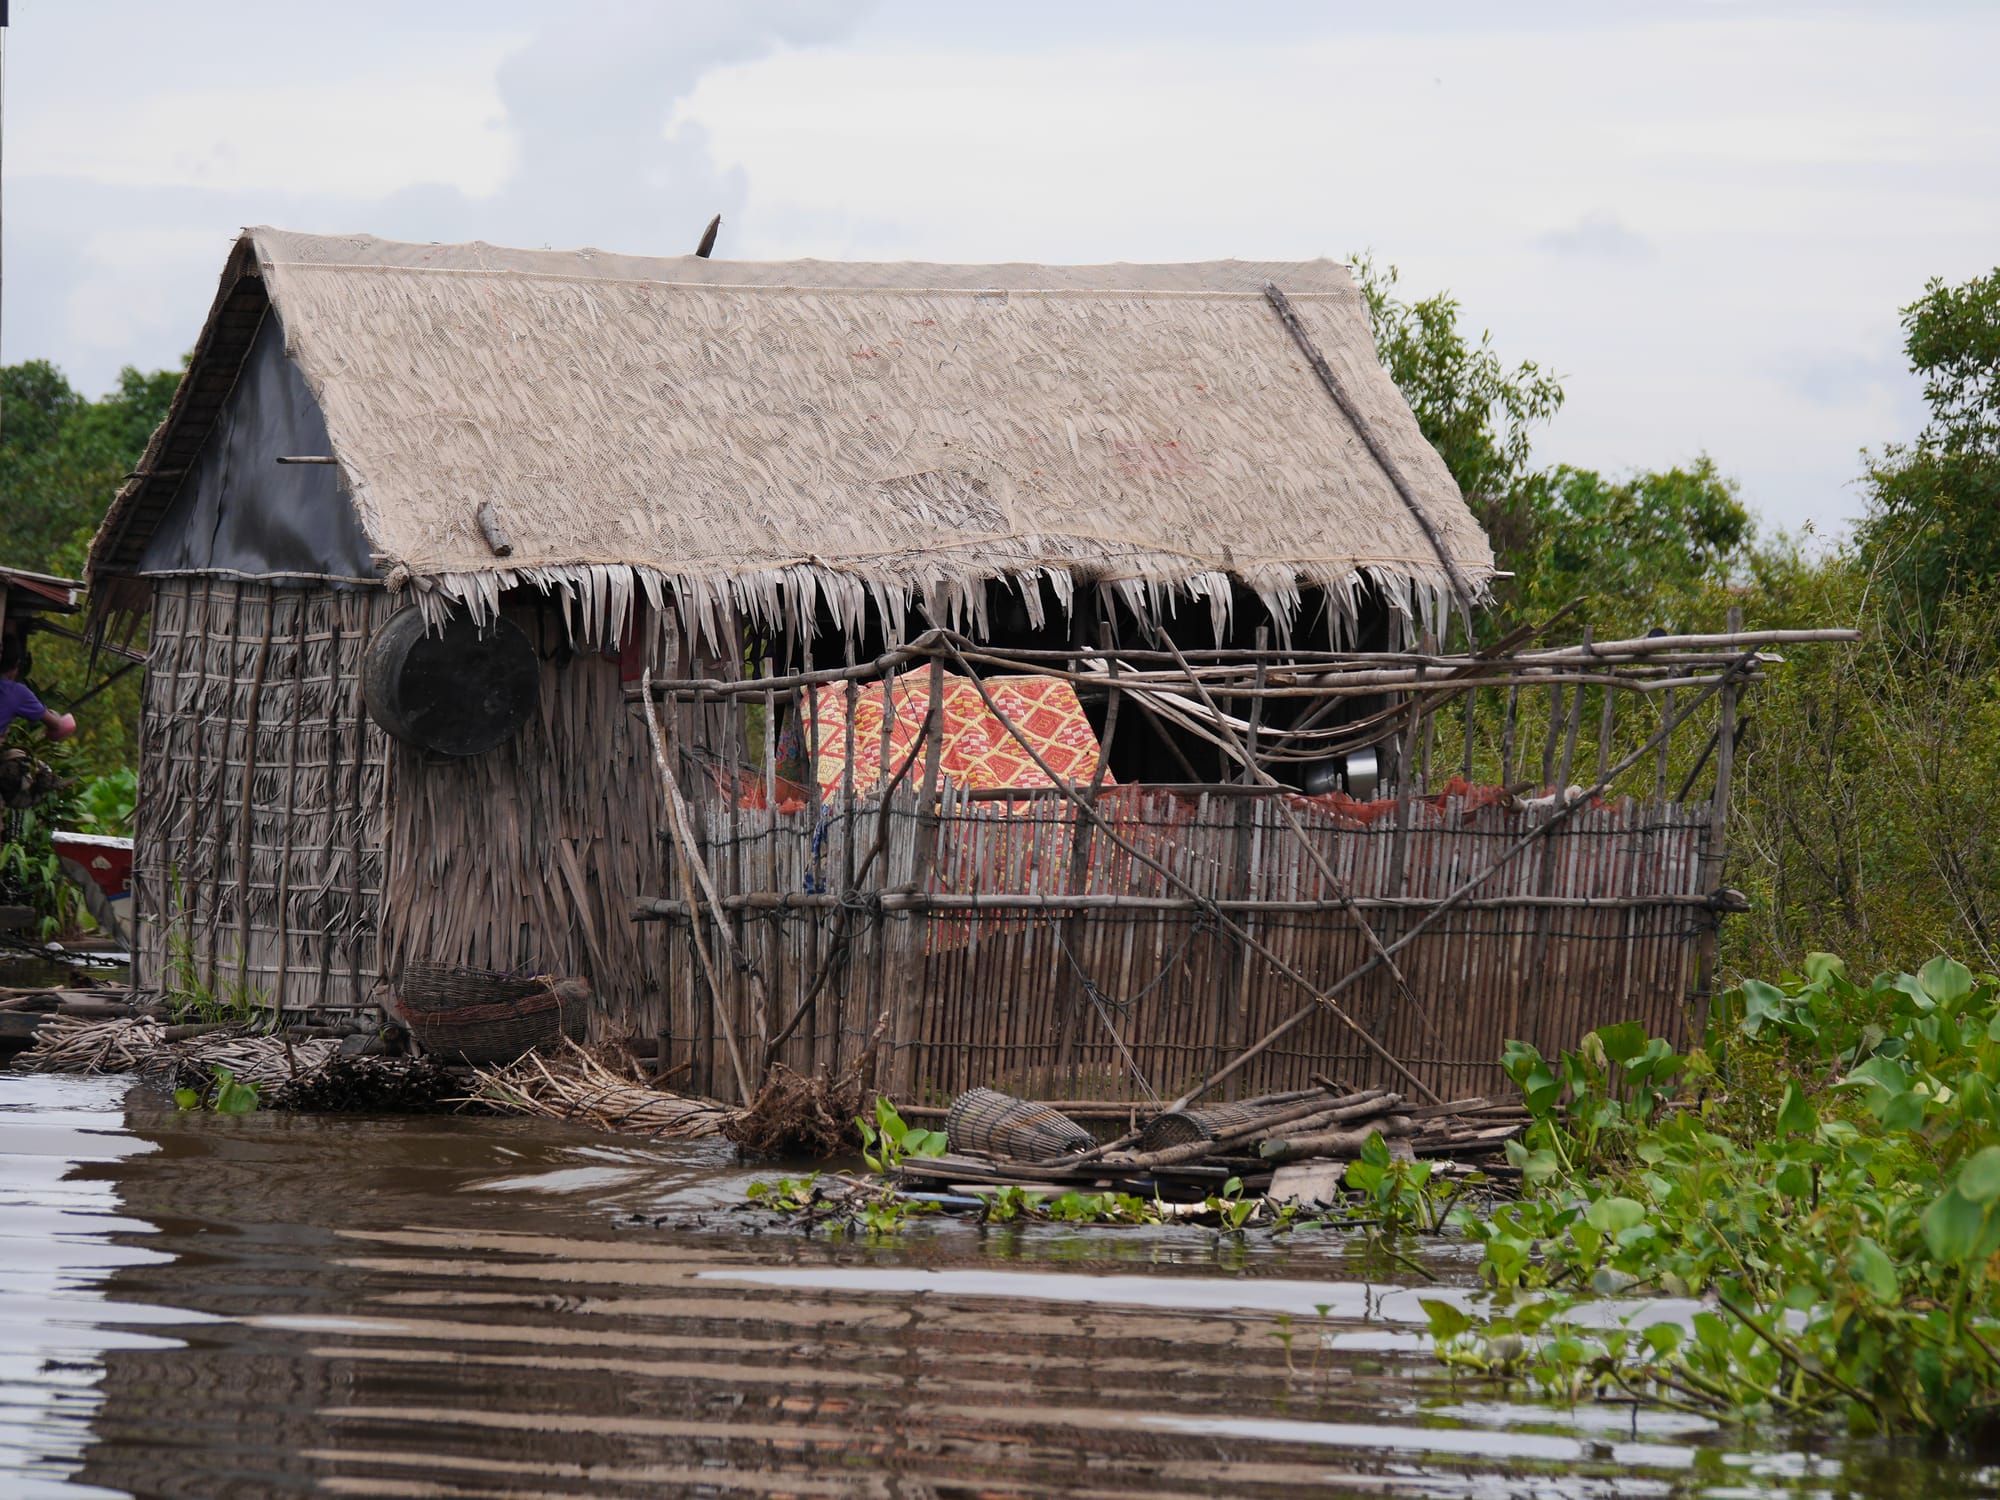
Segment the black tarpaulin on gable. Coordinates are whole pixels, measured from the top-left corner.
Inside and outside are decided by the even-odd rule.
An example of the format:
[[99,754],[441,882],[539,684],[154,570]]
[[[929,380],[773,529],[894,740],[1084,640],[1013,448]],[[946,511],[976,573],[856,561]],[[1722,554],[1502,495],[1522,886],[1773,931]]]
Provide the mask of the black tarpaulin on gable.
[[353,506],[339,488],[337,467],[327,464],[278,464],[278,456],[323,456],[332,453],[323,414],[294,362],[286,355],[280,319],[266,312],[232,390],[171,507],[146,544],[136,571],[143,573],[224,570],[248,574],[305,574],[341,578],[379,577]]

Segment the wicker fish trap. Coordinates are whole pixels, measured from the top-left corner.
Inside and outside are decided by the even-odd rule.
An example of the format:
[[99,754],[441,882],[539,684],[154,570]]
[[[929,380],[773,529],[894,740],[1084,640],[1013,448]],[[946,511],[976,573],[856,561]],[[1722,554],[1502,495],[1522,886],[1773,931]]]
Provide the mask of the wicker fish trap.
[[475,1064],[507,1063],[565,1037],[580,1041],[585,1034],[590,996],[589,986],[584,980],[510,974],[417,962],[407,965],[395,992],[397,1014],[427,1053]]
[[1167,1111],[1156,1116],[1146,1124],[1136,1148],[1141,1151],[1153,1151],[1175,1146],[1213,1140],[1236,1127],[1252,1124],[1271,1112],[1268,1106],[1262,1108],[1238,1104],[1223,1104],[1196,1110]]
[[1095,1137],[1050,1105],[1032,1103],[988,1089],[976,1088],[960,1094],[950,1106],[945,1131],[949,1148],[955,1152],[968,1151],[1021,1162],[1048,1161],[1096,1146]]

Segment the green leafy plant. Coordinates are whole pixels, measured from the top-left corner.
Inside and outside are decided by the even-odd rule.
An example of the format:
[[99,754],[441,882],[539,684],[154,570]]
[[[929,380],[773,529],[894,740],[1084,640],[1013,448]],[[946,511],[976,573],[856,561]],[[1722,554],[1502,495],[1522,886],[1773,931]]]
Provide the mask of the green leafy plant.
[[1219,1194],[1206,1197],[1204,1207],[1217,1217],[1219,1227],[1224,1234],[1240,1234],[1259,1212],[1263,1205],[1261,1196],[1244,1196],[1242,1180],[1232,1175],[1224,1184]]
[[1434,1161],[1395,1160],[1379,1131],[1370,1133],[1356,1159],[1349,1164],[1342,1178],[1346,1187],[1359,1195],[1360,1202],[1352,1213],[1372,1218],[1384,1234],[1440,1232],[1462,1188],[1437,1179]]
[[231,1069],[218,1063],[213,1067],[210,1085],[202,1090],[186,1087],[176,1089],[173,1096],[177,1107],[184,1111],[202,1110],[223,1115],[242,1115],[255,1112],[260,1106],[259,1088],[253,1083],[237,1081]]
[[911,1217],[936,1212],[936,1204],[913,1199],[878,1180],[842,1176],[829,1180],[814,1172],[803,1177],[753,1181],[746,1191],[747,1205],[795,1220],[809,1232],[823,1225],[836,1234],[855,1227],[874,1235],[891,1235],[900,1231]]
[[1034,1215],[1043,1200],[1043,1195],[1018,1186],[1009,1185],[1000,1188],[986,1199],[984,1219],[991,1223],[1007,1223]]
[[945,1134],[908,1125],[886,1097],[878,1096],[872,1123],[866,1116],[857,1117],[855,1124],[863,1140],[862,1156],[870,1169],[881,1175],[892,1172],[906,1159],[936,1157],[945,1154],[947,1144]]
[[137,776],[131,768],[121,768],[113,772],[93,778],[78,791],[75,798],[75,822],[79,831],[122,837],[131,835],[137,799]]
[[863,1230],[873,1235],[888,1236],[899,1233],[913,1216],[935,1213],[937,1206],[931,1203],[910,1200],[893,1194],[884,1193],[861,1201],[854,1212],[853,1221]]
[[[1860,984],[1830,955],[1813,955],[1802,973],[1776,984],[1747,983],[1717,1001],[1699,1065],[1629,1031],[1605,1027],[1553,1067],[1525,1047],[1507,1056],[1534,1123],[1516,1154],[1531,1196],[1486,1215],[1455,1216],[1482,1249],[1482,1275],[1503,1299],[1496,1317],[1475,1322],[1454,1309],[1431,1312],[1440,1357],[1457,1369],[1523,1380],[1556,1395],[1612,1388],[1747,1418],[1837,1416],[1879,1430],[1966,1433],[2000,1423],[2000,1121],[2000,980],[1945,958]],[[1567,1316],[1581,1299],[1628,1292],[1703,1297],[1711,1306],[1688,1324],[1580,1331]],[[1748,1108],[1739,1094],[1774,1077],[1787,1080]]]
[[233,967],[239,969],[237,978],[213,978],[206,972],[188,918],[177,872],[170,878],[170,902],[162,924],[165,953],[161,976],[163,997],[171,1018],[178,1023],[219,1023],[247,1025],[267,1016],[275,1025],[276,1013],[268,1005],[263,990],[240,975],[240,954],[233,954],[216,967],[216,974]]
[[1160,1222],[1162,1217],[1155,1205],[1133,1194],[1113,1192],[1092,1194],[1071,1190],[1053,1197],[1040,1200],[1031,1206],[1031,1210],[1052,1221],[1081,1224],[1144,1224]]
[[[50,940],[77,929],[83,917],[82,895],[62,870],[51,836],[75,821],[75,790],[66,778],[53,791],[34,806],[8,817],[19,836],[0,839],[0,902],[27,906],[35,912],[40,938]],[[64,747],[46,745],[37,736],[27,744],[31,754],[47,758],[58,773],[66,769]]]
[[747,1189],[747,1199],[780,1214],[807,1210],[820,1199],[819,1173],[813,1172],[802,1178],[780,1178],[773,1182],[753,1181]]

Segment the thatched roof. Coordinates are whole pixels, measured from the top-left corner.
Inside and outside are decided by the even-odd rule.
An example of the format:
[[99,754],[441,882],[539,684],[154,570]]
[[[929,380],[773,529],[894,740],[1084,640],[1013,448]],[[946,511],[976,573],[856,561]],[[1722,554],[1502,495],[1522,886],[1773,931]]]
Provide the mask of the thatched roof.
[[[986,579],[1050,577],[1065,598],[1073,577],[1113,582],[1139,605],[1169,585],[1226,605],[1230,575],[1287,613],[1303,584],[1350,602],[1365,579],[1425,613],[1449,593],[1448,571],[1394,483],[1319,383],[1261,289],[1282,288],[1464,576],[1481,587],[1494,567],[1487,540],[1377,359],[1359,295],[1334,262],[1087,266],[759,263],[403,243],[252,228],[243,236],[176,408],[93,545],[92,572],[125,572],[169,502],[167,467],[197,444],[226,384],[232,287],[260,280],[292,356],[321,407],[344,489],[388,583],[485,608],[518,582],[572,590],[595,620],[637,592],[672,592],[700,620],[726,600],[775,618],[825,595],[851,621],[871,594],[894,623],[912,598],[937,618],[978,611]],[[482,501],[492,504],[513,551],[498,557],[475,519]]]

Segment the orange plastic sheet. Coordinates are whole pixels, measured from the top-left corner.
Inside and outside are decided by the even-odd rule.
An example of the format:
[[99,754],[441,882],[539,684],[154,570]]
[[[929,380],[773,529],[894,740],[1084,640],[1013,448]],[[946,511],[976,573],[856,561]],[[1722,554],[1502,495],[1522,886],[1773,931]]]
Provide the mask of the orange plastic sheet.
[[[1018,741],[987,708],[974,684],[964,676],[944,675],[941,775],[961,790],[1046,787],[1053,784]],[[985,678],[985,686],[1002,711],[1056,773],[1073,783],[1088,783],[1096,773],[1101,748],[1069,681],[1036,675]],[[920,739],[929,708],[930,674],[925,668],[866,685],[855,698],[853,785],[859,794],[871,791],[916,751],[920,757],[905,784],[912,787],[921,780]],[[846,692],[836,689],[817,693],[817,775],[823,798],[836,798],[842,786],[848,711]],[[883,765],[883,724],[889,718],[887,771]]]

